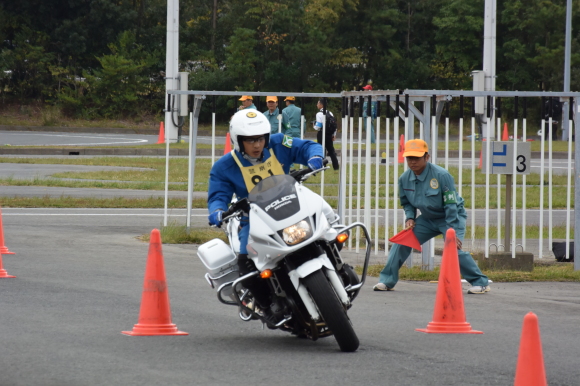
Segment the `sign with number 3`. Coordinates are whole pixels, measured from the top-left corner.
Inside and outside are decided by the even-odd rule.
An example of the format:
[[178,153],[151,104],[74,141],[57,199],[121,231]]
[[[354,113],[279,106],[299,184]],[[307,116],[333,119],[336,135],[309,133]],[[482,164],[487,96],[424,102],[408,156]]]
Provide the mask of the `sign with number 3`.
[[[490,169],[490,174],[514,174],[518,175],[529,174],[531,171],[531,146],[529,142],[518,142],[516,147],[513,141],[506,142],[498,141],[494,141],[490,143],[491,153],[488,161],[486,143],[483,144],[482,172],[486,174],[488,166]],[[514,147],[517,154],[514,161]]]

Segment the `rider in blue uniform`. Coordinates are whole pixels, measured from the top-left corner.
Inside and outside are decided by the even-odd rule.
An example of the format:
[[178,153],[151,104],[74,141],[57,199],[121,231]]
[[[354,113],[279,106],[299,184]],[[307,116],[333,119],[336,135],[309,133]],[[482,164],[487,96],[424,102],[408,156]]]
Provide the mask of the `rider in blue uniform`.
[[[234,195],[239,199],[247,197],[252,188],[261,180],[271,175],[287,174],[292,163],[307,165],[314,170],[322,168],[323,155],[322,146],[312,141],[295,138],[282,134],[270,134],[271,126],[265,115],[256,110],[243,110],[237,112],[232,118],[230,124],[230,134],[234,150],[230,153],[225,155],[214,164],[210,172],[208,196],[209,223],[220,227],[222,220],[222,214],[228,207]],[[248,258],[247,247],[249,232],[249,218],[247,214],[241,218],[239,233],[240,249],[238,257],[238,266],[242,275],[255,270],[255,266],[252,260]],[[250,289],[262,309],[266,310],[270,307],[268,292],[259,288],[265,281],[260,280],[243,284]]]

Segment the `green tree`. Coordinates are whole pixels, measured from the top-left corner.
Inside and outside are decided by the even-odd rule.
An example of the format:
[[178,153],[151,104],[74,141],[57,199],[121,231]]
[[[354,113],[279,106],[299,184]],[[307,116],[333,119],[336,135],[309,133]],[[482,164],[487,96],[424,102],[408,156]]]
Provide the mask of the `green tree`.
[[151,82],[148,74],[148,70],[152,63],[156,60],[155,56],[143,51],[143,47],[135,42],[135,34],[129,30],[119,34],[118,43],[109,45],[112,54],[96,58],[102,67],[91,73],[85,71],[84,78],[80,83],[80,87],[74,89],[67,87],[60,96],[67,112],[72,113],[79,113],[88,118],[100,117],[111,118],[116,118],[129,115],[136,115],[141,111],[151,112],[153,105],[143,104],[143,100],[153,95],[161,98],[159,91]]
[[436,28],[436,55],[431,65],[433,73],[433,78],[438,80],[440,87],[454,89],[470,89],[472,81],[470,77],[471,71],[482,68],[483,17],[484,1],[480,0],[467,2],[463,0],[453,0],[442,6],[439,16],[433,17],[433,23]]
[[54,57],[53,53],[47,51],[47,46],[49,43],[49,39],[47,35],[41,32],[32,30],[27,27],[23,27],[14,37],[11,43],[12,49],[3,48],[0,54],[0,66],[3,70],[3,75],[0,80],[2,82],[0,90],[13,94],[19,101],[30,100],[43,100],[50,95],[51,74],[49,68],[50,64]]

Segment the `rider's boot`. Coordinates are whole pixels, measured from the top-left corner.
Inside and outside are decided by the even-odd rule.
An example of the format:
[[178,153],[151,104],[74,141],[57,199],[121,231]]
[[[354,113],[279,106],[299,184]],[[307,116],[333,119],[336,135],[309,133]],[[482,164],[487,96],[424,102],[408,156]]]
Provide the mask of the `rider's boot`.
[[[242,282],[243,286],[251,292],[256,302],[256,306],[260,309],[264,311],[268,310],[272,301],[270,295],[270,290],[266,281],[258,276],[254,276]],[[255,263],[250,259],[249,259],[247,254],[238,254],[238,266],[241,277],[251,272],[256,271]]]

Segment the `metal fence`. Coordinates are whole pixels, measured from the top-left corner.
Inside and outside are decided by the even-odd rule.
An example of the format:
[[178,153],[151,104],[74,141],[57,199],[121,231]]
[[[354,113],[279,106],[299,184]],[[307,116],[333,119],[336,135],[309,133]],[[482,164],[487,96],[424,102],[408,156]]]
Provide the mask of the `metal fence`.
[[[579,93],[531,92],[508,92],[440,90],[377,90],[343,92],[339,94],[299,93],[191,91],[169,91],[170,94],[192,95],[190,152],[195,150],[200,106],[206,96],[219,95],[285,96],[290,95],[306,98],[342,98],[341,155],[341,166],[337,193],[325,189],[325,175],[321,176],[320,193],[328,199],[337,194],[337,210],[344,222],[362,221],[373,228],[372,234],[376,256],[388,253],[388,238],[401,228],[404,218],[398,204],[398,179],[406,164],[399,165],[400,142],[415,138],[422,138],[429,144],[432,162],[451,169],[456,176],[456,187],[460,195],[465,195],[471,233],[465,235],[464,245],[471,241],[471,247],[482,251],[487,257],[492,250],[510,251],[514,257],[517,249],[530,250],[540,258],[549,256],[554,226],[564,226],[566,247],[579,235],[578,217],[571,204],[580,201],[579,189],[572,190],[572,174],[579,166],[574,156],[578,147],[573,142],[580,118],[578,102]],[[527,135],[528,129],[542,130],[541,137],[537,138],[541,150],[533,152],[529,164],[533,174],[530,178],[517,170],[518,160],[513,158],[514,172],[507,177],[493,176],[490,166],[477,169],[484,158],[487,162],[493,158],[492,141],[502,139],[505,133],[502,126],[509,120],[511,125],[509,142],[513,144],[513,156],[531,140]],[[421,264],[426,270],[434,267],[435,242],[428,242],[422,247]],[[567,144],[566,150],[555,153],[553,149],[555,127],[562,125],[562,138]],[[530,224],[539,226],[539,237],[532,239],[526,236]],[[371,137],[365,128],[375,125],[376,144],[371,144]],[[348,246],[357,252],[361,235],[357,235]],[[190,181],[194,180],[195,158],[190,156]],[[476,239],[475,229],[484,226],[485,237]],[[553,209],[556,194],[559,203],[564,202],[565,209]],[[371,105],[375,101],[377,119],[372,118]],[[574,174],[574,187],[580,186],[580,175]],[[556,172],[555,159],[564,170],[563,174]],[[573,212],[574,238],[570,237]],[[580,262],[575,261],[574,269],[580,269]],[[367,113],[361,107],[366,100]],[[451,127],[451,121],[458,123],[456,128]],[[492,239],[490,230],[497,234]],[[475,147],[481,147],[479,154]]]

